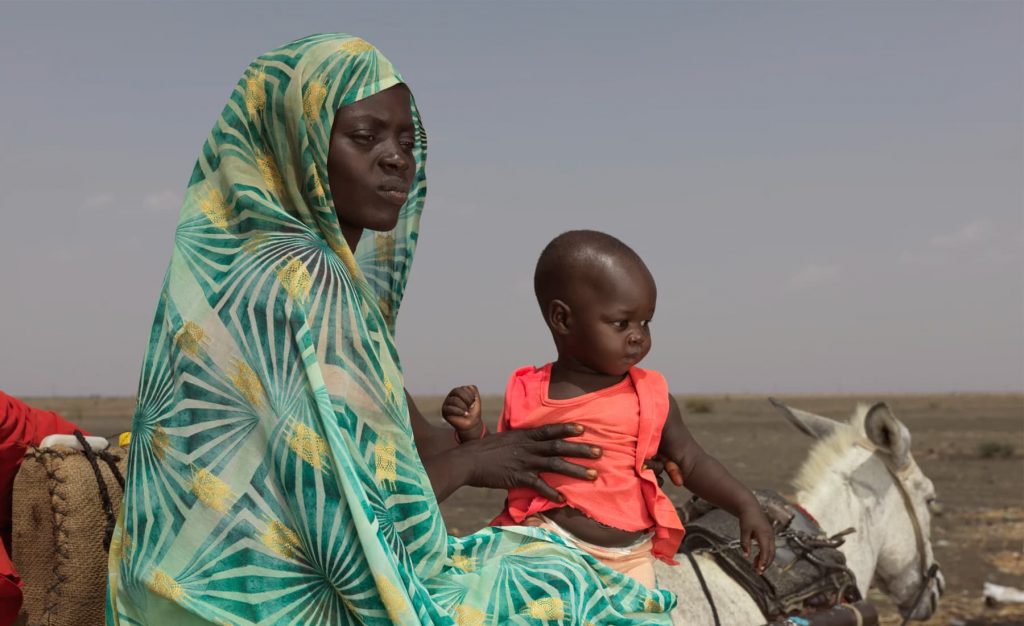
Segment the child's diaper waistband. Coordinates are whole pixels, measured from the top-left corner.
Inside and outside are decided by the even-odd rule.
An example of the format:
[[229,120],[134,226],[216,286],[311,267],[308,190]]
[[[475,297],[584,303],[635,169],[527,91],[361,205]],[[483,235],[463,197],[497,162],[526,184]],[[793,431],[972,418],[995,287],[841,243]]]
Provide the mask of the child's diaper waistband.
[[571,532],[541,513],[530,516],[523,520],[523,526],[540,527],[550,531],[595,556],[600,555],[601,558],[623,558],[633,556],[639,553],[651,551],[653,542],[654,531],[649,531],[640,536],[635,542],[626,546],[616,547],[607,547],[587,542],[579,538]]

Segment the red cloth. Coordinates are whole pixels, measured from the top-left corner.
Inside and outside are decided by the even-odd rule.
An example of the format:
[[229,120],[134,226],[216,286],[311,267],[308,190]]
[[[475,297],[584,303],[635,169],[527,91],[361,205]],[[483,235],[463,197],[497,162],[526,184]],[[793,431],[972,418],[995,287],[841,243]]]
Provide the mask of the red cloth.
[[552,423],[579,423],[586,427],[585,434],[572,440],[600,446],[604,452],[599,459],[570,459],[575,463],[598,470],[598,478],[594,482],[545,472],[541,477],[565,496],[565,503],[552,502],[529,488],[510,488],[504,511],[492,521],[491,525],[516,525],[532,515],[563,506],[572,506],[600,523],[627,531],[654,530],[652,555],[670,564],[675,564],[674,557],[683,537],[684,529],[675,507],[659,486],[654,471],[641,469],[645,460],[657,453],[668,410],[668,386],[663,377],[655,371],[632,367],[621,383],[568,400],[551,400],[548,393],[551,368],[549,364],[540,368],[529,366],[517,370],[509,381],[498,431],[533,428]]
[[12,494],[15,475],[29,446],[38,446],[44,437],[51,434],[70,434],[79,429],[75,424],[64,420],[58,413],[36,409],[0,391],[0,540],[0,626],[7,626],[13,623],[22,605],[21,581],[10,559],[12,516]]

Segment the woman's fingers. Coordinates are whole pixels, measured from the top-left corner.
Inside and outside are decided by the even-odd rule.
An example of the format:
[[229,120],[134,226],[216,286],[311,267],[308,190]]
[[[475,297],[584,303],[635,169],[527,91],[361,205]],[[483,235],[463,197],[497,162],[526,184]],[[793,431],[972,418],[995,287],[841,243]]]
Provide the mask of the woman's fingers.
[[597,471],[574,463],[569,462],[559,457],[548,457],[546,460],[546,466],[545,471],[554,472],[576,478],[587,480],[594,480],[597,476]]
[[576,424],[549,424],[544,426],[524,431],[530,438],[536,441],[546,441],[578,436],[584,432],[583,426]]
[[677,486],[682,486],[683,482],[682,472],[679,467],[675,462],[660,455],[657,455],[646,460],[644,464],[644,469],[649,469],[653,471],[657,478],[659,485],[663,484],[662,472],[666,473],[673,484]]
[[656,456],[646,460],[643,465],[641,469],[649,469],[653,471],[656,475],[660,474],[664,469],[664,463],[661,457]]
[[673,484],[678,487],[683,485],[683,477],[682,472],[677,463],[667,459],[664,464],[664,470],[668,475]]
[[539,428],[523,431],[531,439],[538,443],[532,448],[538,455],[547,456],[597,458],[602,454],[599,447],[581,443],[567,441],[563,438],[576,436],[582,433],[582,427],[575,424],[551,424]]
[[542,496],[554,502],[563,502],[564,498],[561,494],[536,474],[531,474],[526,476],[523,482],[524,485],[532,488]]
[[545,482],[538,474],[551,472],[585,480],[592,479],[592,469],[568,461],[561,457],[578,458],[598,458],[601,453],[599,448],[586,444],[563,441],[561,437],[578,435],[581,429],[571,424],[557,424],[529,430],[520,430],[498,433],[477,441],[466,442],[460,448],[461,452],[469,455],[469,462],[473,469],[469,484],[480,487],[510,488],[520,486],[532,488],[546,498],[559,502],[563,501],[557,491]]

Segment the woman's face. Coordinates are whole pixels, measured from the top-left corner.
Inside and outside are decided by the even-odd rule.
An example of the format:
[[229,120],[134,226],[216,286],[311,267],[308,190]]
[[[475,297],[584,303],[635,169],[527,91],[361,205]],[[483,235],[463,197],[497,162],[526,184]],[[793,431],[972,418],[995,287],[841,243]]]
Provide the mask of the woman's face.
[[405,203],[416,171],[416,165],[413,153],[415,131],[410,104],[410,92],[405,85],[399,84],[360,101],[344,106],[338,110],[332,127],[328,156],[328,180],[342,232],[350,248],[354,250],[363,230],[386,231],[395,227],[400,210]]

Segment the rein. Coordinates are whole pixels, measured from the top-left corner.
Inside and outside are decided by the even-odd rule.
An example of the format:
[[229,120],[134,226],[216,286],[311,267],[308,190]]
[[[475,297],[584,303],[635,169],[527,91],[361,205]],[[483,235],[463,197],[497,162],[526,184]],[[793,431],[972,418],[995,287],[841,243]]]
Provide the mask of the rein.
[[699,565],[691,552],[684,553],[691,564],[691,565],[711,610],[713,619],[714,626],[722,626],[718,615],[716,606],[710,591],[706,583]]

